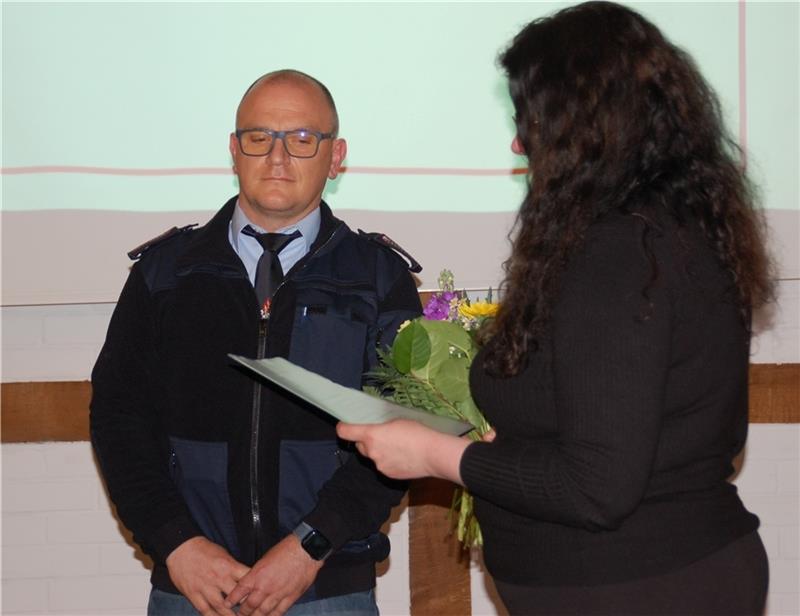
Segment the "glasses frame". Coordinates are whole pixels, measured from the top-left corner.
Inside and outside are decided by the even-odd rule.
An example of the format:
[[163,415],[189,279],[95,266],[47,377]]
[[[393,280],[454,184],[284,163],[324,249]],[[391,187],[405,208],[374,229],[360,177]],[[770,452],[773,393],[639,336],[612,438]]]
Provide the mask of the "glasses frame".
[[[294,158],[306,159],[313,158],[317,155],[321,142],[326,139],[331,139],[335,137],[335,132],[325,132],[315,131],[303,128],[279,131],[263,128],[248,128],[246,129],[237,129],[235,133],[239,146],[240,151],[244,156],[257,157],[268,156],[272,151],[278,139],[282,142],[285,152],[290,156]],[[289,151],[285,137],[297,133],[302,133],[308,135],[313,135],[317,137],[317,141],[315,150],[313,154],[306,156],[297,156]],[[259,132],[267,135],[272,138],[272,142],[268,150],[263,154],[249,154],[244,151],[241,138],[245,133]]]

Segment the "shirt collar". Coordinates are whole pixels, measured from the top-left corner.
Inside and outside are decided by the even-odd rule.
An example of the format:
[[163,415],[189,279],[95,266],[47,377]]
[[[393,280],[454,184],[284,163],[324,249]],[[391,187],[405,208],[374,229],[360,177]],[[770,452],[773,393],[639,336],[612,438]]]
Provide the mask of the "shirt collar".
[[[321,212],[318,206],[302,219],[291,225],[279,229],[275,232],[282,233],[291,233],[296,230],[300,231],[302,237],[298,239],[305,243],[304,253],[309,251],[319,232],[321,221]],[[242,229],[248,225],[260,233],[266,232],[264,229],[249,220],[237,200],[230,223],[231,240],[236,251],[239,252],[239,241]]]

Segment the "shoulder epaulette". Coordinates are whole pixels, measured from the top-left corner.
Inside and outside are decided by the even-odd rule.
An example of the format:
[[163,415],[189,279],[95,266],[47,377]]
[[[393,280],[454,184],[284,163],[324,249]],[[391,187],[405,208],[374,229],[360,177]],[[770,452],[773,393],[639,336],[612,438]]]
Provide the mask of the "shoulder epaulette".
[[408,263],[408,269],[414,273],[418,273],[422,271],[422,266],[406,251],[402,247],[389,237],[382,233],[368,233],[358,228],[359,235],[363,236],[370,240],[375,242],[382,246],[390,249],[401,255]]
[[149,249],[166,241],[174,237],[184,233],[197,226],[197,223],[192,224],[181,227],[174,227],[138,246],[126,254],[132,260],[137,260]]

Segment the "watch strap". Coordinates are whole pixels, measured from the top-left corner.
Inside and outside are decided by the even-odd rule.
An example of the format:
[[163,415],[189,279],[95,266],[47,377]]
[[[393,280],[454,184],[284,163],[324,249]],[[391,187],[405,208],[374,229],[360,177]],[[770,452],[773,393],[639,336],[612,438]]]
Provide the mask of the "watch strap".
[[301,521],[293,530],[292,533],[302,542],[305,537],[311,532],[315,529],[305,522]]

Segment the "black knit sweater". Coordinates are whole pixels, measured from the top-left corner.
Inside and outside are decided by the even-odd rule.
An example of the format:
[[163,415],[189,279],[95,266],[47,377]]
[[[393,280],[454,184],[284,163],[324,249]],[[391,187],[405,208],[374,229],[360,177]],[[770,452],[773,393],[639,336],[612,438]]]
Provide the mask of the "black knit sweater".
[[722,268],[695,225],[680,227],[669,219],[648,224],[639,216],[612,213],[590,227],[584,247],[571,259],[561,279],[550,333],[528,357],[526,366],[516,377],[500,379],[486,375],[480,354],[470,372],[474,398],[498,432],[495,442],[470,444],[459,467],[466,485],[476,497],[476,509],[485,539],[485,560],[491,575],[505,582],[534,585],[591,585],[618,582],[675,570],[716,550],[758,527],[758,519],[744,508],[728,478],[732,472],[732,460],[743,446],[747,430],[747,380],[749,337],[734,298],[730,275]]

